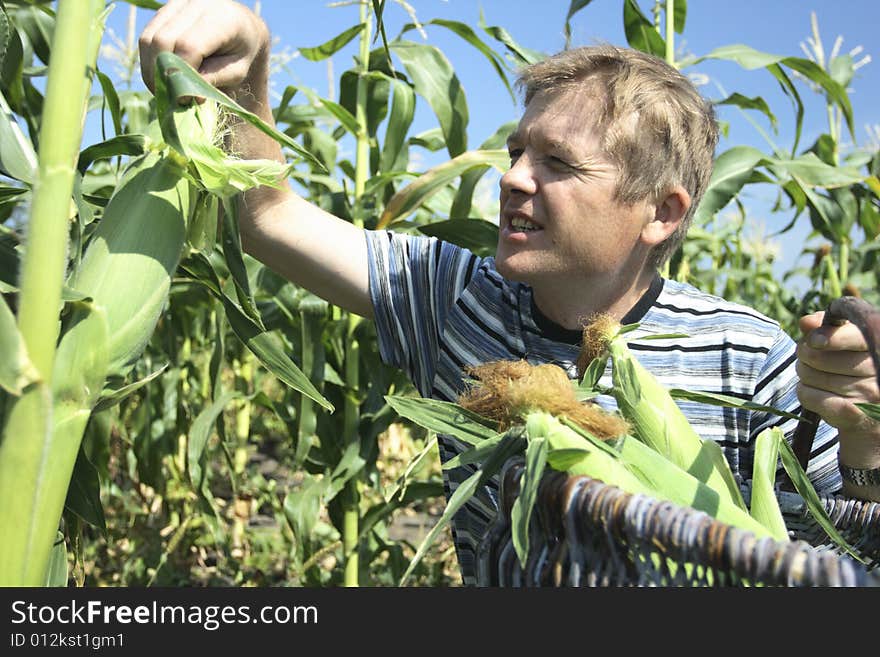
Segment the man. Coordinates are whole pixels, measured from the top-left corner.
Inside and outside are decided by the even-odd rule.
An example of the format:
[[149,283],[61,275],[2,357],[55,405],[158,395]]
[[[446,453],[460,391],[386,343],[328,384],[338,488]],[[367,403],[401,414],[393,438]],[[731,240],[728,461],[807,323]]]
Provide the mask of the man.
[[[868,477],[869,485],[854,483],[859,477],[843,477],[846,494],[880,501],[880,423],[869,421],[853,403],[880,400],[874,369],[856,327],[820,328],[821,312],[801,319],[801,329],[809,339],[797,347],[775,322],[754,311],[659,277],[656,270],[678,246],[710,177],[717,132],[713,111],[686,79],[659,60],[634,51],[601,46],[562,53],[524,71],[525,114],[509,140],[511,168],[501,179],[500,235],[496,258],[479,259],[465,250],[435,240],[362,230],[321,210],[290,191],[262,188],[247,193],[241,203],[241,229],[244,248],[272,269],[335,304],[376,321],[383,359],[407,371],[422,395],[451,400],[462,390],[462,367],[507,357],[558,363],[574,374],[582,320],[599,311],[641,325],[632,346],[640,360],[666,385],[732,394],[794,412],[808,408],[822,415],[808,470],[819,491],[832,492],[841,488],[838,461]],[[269,34],[265,24],[240,4],[223,0],[171,0],[144,29],[140,42],[144,80],[151,86],[155,56],[166,49],[178,53],[216,86],[271,123],[267,90]],[[795,423],[770,415],[683,403],[683,410],[702,436],[719,441],[736,472],[750,477],[752,440],[763,427],[779,424],[790,435]],[[464,583],[473,583],[476,544],[496,509],[493,489],[481,491],[455,519],[453,531]],[[283,158],[278,144],[247,125],[235,128],[234,148],[245,157]],[[639,335],[658,333],[686,333],[689,338],[639,344]],[[447,495],[471,472],[466,467],[446,473]],[[462,447],[450,438],[441,440],[441,458],[448,459]]]

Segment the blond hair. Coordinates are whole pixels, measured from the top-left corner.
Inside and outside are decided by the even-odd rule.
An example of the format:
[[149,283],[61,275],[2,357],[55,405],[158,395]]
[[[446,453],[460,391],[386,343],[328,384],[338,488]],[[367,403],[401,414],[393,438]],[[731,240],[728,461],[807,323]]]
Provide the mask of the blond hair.
[[603,147],[605,155],[618,167],[620,176],[615,199],[628,204],[647,199],[659,200],[676,185],[681,185],[690,195],[691,205],[675,232],[653,250],[649,263],[658,268],[671,257],[683,240],[711,176],[718,129],[712,105],[702,97],[688,78],[659,58],[636,50],[618,48],[607,44],[567,50],[521,69],[517,83],[524,91],[525,106],[539,92],[556,93],[581,89],[592,82],[600,90],[591,108],[596,112],[585,118],[604,131]]

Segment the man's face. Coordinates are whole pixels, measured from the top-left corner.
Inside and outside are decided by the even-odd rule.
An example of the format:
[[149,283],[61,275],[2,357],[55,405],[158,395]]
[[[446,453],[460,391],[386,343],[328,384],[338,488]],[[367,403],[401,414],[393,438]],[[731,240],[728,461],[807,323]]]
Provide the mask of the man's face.
[[614,199],[619,169],[602,154],[600,133],[591,118],[595,101],[584,91],[551,94],[540,92],[532,98],[517,128],[508,141],[512,167],[501,178],[499,238],[496,260],[498,271],[506,277],[536,286],[575,284],[584,282],[609,283],[641,268],[648,248],[639,238],[643,226],[653,214],[653,206],[647,202],[625,205]]

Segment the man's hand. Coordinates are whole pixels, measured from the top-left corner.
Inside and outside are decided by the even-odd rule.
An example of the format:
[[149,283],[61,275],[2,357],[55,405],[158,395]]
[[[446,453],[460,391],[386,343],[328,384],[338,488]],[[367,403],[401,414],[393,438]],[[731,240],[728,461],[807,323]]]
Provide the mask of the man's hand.
[[224,92],[234,95],[243,90],[253,93],[265,89],[268,73],[269,32],[264,22],[242,4],[228,0],[170,0],[156,14],[142,32],[139,42],[142,77],[148,88],[154,90],[155,60],[159,53],[166,51],[174,52],[202,74],[206,81]]
[[800,328],[804,338],[798,345],[797,372],[799,376],[798,396],[804,408],[816,412],[829,424],[838,429],[840,442],[840,462],[852,468],[869,469],[880,467],[880,423],[867,417],[855,404],[861,402],[876,403],[880,402],[876,371],[863,336],[855,325],[848,323],[838,326],[821,326],[824,312],[817,312],[800,319]]

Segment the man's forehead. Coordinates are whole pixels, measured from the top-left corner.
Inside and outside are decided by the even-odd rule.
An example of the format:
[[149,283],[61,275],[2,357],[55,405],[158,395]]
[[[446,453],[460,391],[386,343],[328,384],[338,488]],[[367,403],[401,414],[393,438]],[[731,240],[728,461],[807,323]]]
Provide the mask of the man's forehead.
[[558,142],[558,146],[564,146],[572,139],[584,133],[593,131],[600,122],[602,111],[603,99],[583,89],[568,90],[552,92],[540,91],[532,97],[517,127],[509,137],[507,142],[520,142],[529,138],[537,128],[535,136],[539,136],[543,141]]

